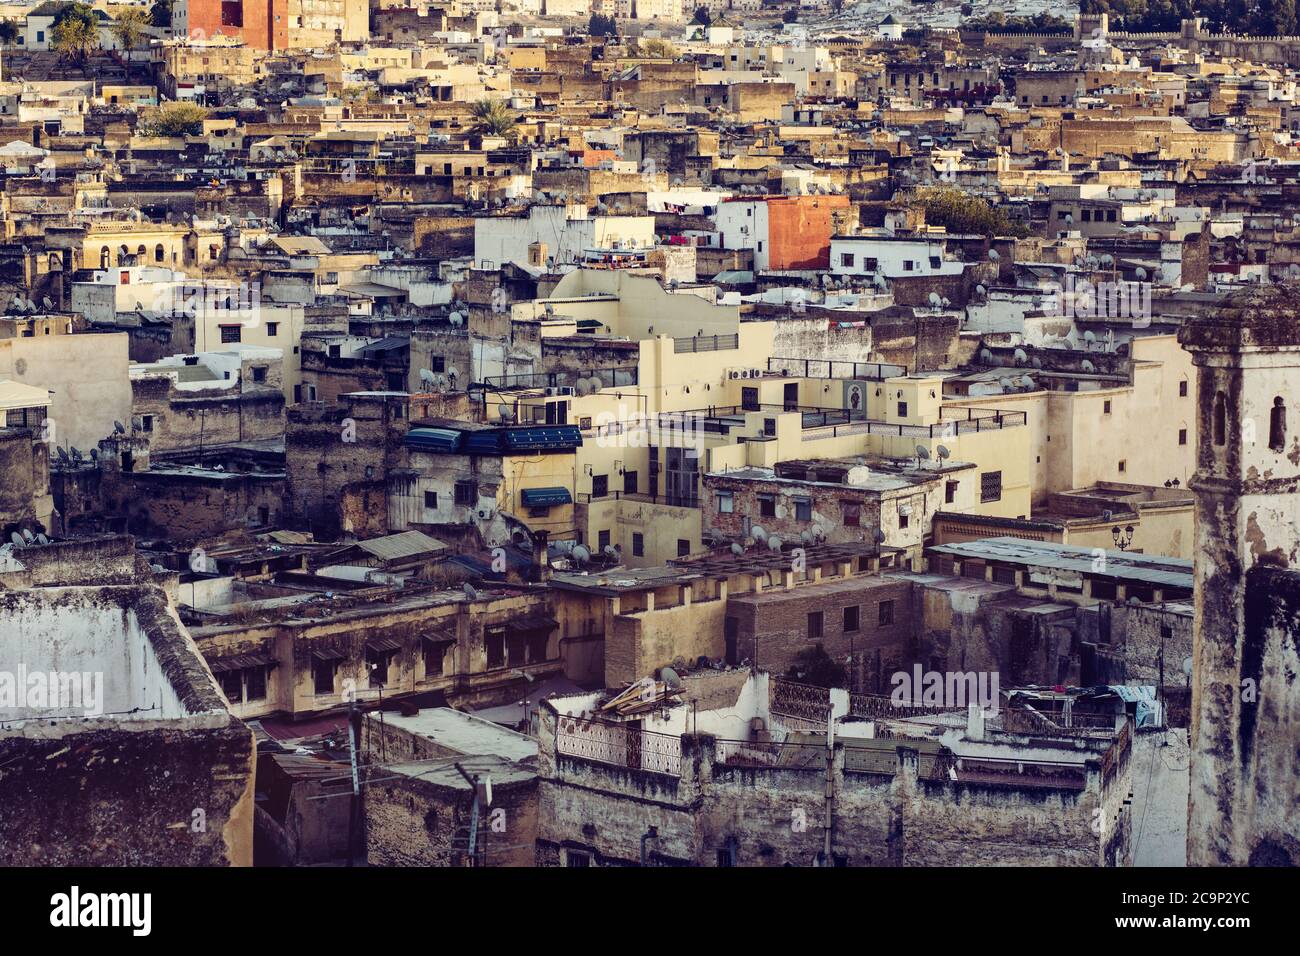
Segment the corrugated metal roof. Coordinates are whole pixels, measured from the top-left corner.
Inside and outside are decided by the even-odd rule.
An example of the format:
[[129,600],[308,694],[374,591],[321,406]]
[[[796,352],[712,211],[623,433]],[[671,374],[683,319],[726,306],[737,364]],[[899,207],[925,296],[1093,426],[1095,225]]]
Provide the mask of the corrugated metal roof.
[[218,658],[209,662],[210,669],[215,674],[259,666],[274,666],[279,663],[272,655],[260,653],[254,653]]
[[379,652],[397,651],[401,649],[401,641],[395,638],[390,637],[386,638],[378,638],[367,640],[366,647],[368,651]]
[[1048,542],[1037,542],[1011,537],[999,537],[935,546],[928,550],[957,557],[1011,563],[1142,582],[1157,585],[1189,589],[1193,588],[1193,565],[1191,560],[1131,553],[1117,550],[1106,550],[1103,570],[1098,569],[1094,549],[1080,548]]
[[405,436],[405,444],[409,447],[423,451],[443,453],[455,453],[460,449],[463,433],[452,429],[436,428],[411,428]]
[[382,560],[390,560],[436,553],[448,549],[444,543],[421,532],[412,530],[382,537],[357,542],[356,547]]

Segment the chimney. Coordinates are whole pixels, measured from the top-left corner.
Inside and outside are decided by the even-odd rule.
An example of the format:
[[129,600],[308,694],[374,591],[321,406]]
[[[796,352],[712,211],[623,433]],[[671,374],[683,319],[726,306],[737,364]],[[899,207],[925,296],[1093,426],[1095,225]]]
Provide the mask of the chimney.
[[534,531],[532,537],[532,572],[534,581],[541,583],[549,580],[551,573],[548,556],[548,531]]

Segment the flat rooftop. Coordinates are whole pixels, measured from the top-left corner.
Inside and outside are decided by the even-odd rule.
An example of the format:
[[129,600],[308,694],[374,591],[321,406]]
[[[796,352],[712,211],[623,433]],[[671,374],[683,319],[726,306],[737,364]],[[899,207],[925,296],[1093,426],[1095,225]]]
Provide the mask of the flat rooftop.
[[948,555],[959,560],[976,560],[1058,570],[1144,583],[1160,587],[1193,589],[1193,562],[1189,559],[1145,555],[1115,550],[1105,550],[1105,572],[1096,571],[1095,549],[1009,537],[997,537],[930,547],[926,552]]
[[[536,740],[479,717],[445,707],[421,709],[417,714],[409,716],[391,712],[382,712],[382,719],[385,724],[396,727],[468,756],[496,756],[509,761],[525,761],[536,757],[538,748]],[[380,713],[367,714],[367,720],[380,721]]]

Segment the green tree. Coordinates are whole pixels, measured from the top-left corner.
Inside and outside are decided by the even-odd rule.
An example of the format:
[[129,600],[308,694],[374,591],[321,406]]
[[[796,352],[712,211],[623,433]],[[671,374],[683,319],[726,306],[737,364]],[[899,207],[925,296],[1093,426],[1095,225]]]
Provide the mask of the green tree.
[[138,131],[144,136],[165,137],[173,137],[203,134],[203,120],[208,116],[208,110],[200,105],[186,102],[171,102],[153,111],[141,123]]
[[88,4],[74,3],[61,11],[53,22],[51,46],[54,50],[79,63],[84,62],[99,45],[98,22],[96,12]]
[[696,8],[692,24],[706,26],[711,25],[711,16],[706,6],[700,6]]
[[118,14],[111,28],[115,38],[125,51],[135,50],[140,44],[151,22],[144,12],[137,8],[127,8]]
[[1004,211],[991,205],[983,199],[955,188],[935,186],[918,189],[913,198],[924,209],[927,224],[940,226],[955,234],[994,236],[1024,236],[1029,232],[1023,225],[1011,222]]
[[782,19],[784,23],[793,24],[798,22],[799,16],[798,11],[794,9],[789,9],[783,14]]
[[8,46],[16,41],[20,32],[16,24],[11,20],[0,20],[0,46]]
[[613,17],[593,13],[589,21],[588,31],[590,36],[595,37],[599,36],[612,37],[618,37],[617,24]]
[[150,9],[150,15],[153,25],[165,29],[170,29],[172,25],[172,16],[173,0],[155,0]]
[[518,121],[517,115],[507,107],[503,100],[485,98],[475,103],[472,108],[472,114],[476,121],[473,130],[484,135],[505,136],[514,129]]
[[669,41],[657,38],[652,38],[638,42],[639,53],[644,56],[656,58],[676,58],[679,50]]
[[809,648],[804,648],[796,654],[792,665],[787,672],[787,676],[805,683],[821,687],[845,687],[847,683],[847,674],[844,666],[832,659],[823,648],[821,643]]

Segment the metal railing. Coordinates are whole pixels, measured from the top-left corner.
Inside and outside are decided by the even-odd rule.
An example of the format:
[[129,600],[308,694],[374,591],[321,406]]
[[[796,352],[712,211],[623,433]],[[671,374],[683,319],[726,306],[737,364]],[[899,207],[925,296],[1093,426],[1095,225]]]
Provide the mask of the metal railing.
[[674,353],[687,353],[738,349],[739,337],[737,333],[732,334],[685,337],[674,337]]
[[769,681],[769,710],[775,715],[792,717],[802,720],[820,724],[824,726],[831,709],[830,691],[825,688],[772,677]]
[[576,494],[575,501],[580,504],[586,504],[606,500],[626,500],[677,507],[700,508],[700,498],[696,495],[685,495],[653,494],[619,491],[612,491],[602,495],[595,495],[587,493]]
[[681,770],[681,739],[677,736],[645,731],[631,725],[563,715],[556,720],[556,753],[562,755],[612,766],[678,776]]
[[827,749],[824,743],[813,743],[718,739],[715,743],[715,764],[731,768],[780,768],[794,771],[809,770],[825,772]]
[[767,370],[775,373],[806,378],[822,378],[853,379],[879,381],[893,377],[900,377],[907,374],[906,367],[890,363],[862,362],[835,360],[772,357],[768,359]]
[[638,384],[638,369],[634,367],[613,367],[589,370],[584,377],[576,373],[553,372],[524,373],[496,376],[487,376],[478,387],[488,390],[507,390],[558,387],[570,385],[580,377],[590,378],[594,377],[599,378],[602,388],[632,387]]

